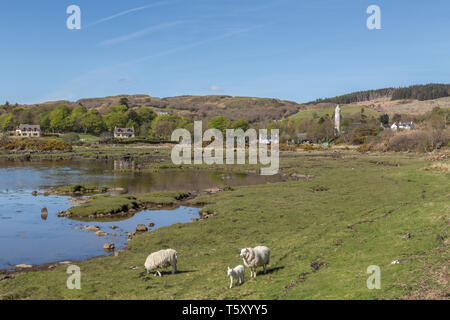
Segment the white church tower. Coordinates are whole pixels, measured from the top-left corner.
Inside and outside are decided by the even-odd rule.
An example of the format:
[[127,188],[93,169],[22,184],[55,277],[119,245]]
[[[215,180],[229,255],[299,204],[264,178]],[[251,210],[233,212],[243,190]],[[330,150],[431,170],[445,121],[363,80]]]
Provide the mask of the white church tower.
[[341,109],[339,105],[338,104],[335,110],[335,133],[336,135],[340,135],[341,131],[340,132],[341,116]]

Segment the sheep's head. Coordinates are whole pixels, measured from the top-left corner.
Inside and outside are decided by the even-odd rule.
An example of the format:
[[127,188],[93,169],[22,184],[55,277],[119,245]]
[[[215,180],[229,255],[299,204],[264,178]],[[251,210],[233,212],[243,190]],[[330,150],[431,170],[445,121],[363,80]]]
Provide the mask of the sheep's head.
[[227,273],[229,277],[231,275],[233,270],[229,267],[228,268]]
[[248,254],[248,249],[241,249],[240,257],[242,258],[246,258]]

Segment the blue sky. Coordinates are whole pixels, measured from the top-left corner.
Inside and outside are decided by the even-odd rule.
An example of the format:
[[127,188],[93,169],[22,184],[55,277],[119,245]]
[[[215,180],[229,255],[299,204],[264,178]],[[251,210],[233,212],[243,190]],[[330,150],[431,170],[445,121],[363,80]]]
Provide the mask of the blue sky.
[[[423,1],[417,0],[309,0],[138,0],[118,1],[96,0],[5,0],[0,2],[0,37],[2,45],[0,52],[0,102],[21,103],[37,103],[50,100],[72,100],[121,94],[147,94],[158,97],[217,94],[240,96],[272,97],[303,102],[360,90],[434,82],[450,83],[450,18],[450,0]],[[381,8],[382,30],[369,30],[366,26],[367,6],[377,4]],[[81,30],[68,30],[66,8],[73,3],[81,8]]]

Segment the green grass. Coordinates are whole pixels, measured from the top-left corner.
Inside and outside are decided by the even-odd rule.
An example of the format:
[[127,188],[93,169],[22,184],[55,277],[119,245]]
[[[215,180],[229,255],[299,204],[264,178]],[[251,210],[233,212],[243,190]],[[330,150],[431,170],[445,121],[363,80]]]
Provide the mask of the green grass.
[[[166,227],[133,238],[125,252],[116,257],[104,257],[79,263],[82,273],[81,290],[67,290],[66,285],[68,275],[64,266],[53,270],[20,274],[14,279],[0,282],[0,297],[6,299],[395,299],[419,292],[436,292],[442,297],[448,296],[448,282],[442,281],[443,270],[448,264],[448,241],[435,241],[435,234],[448,237],[449,205],[449,174],[423,169],[432,165],[413,154],[368,154],[321,152],[283,153],[282,163],[283,173],[290,174],[296,172],[315,176],[311,179],[244,187],[213,195],[202,195],[190,202],[195,203],[206,203],[204,210],[218,213],[215,217],[203,221]],[[243,263],[239,256],[240,248],[266,244],[272,251],[269,273],[250,280],[248,271],[243,286],[228,289],[229,281],[226,275],[226,267]],[[144,261],[148,254],[164,248],[175,248],[178,252],[180,273],[173,275],[165,274],[162,278],[142,275]],[[366,286],[366,270],[371,264],[381,267],[381,290],[368,290]],[[315,273],[310,265],[314,262],[325,264]],[[391,265],[391,260],[404,259],[403,264]],[[401,237],[408,232],[413,236],[406,240]],[[376,164],[399,163],[400,167]],[[137,265],[137,270],[129,269]]]
[[112,215],[124,212],[127,212],[131,209],[136,209],[143,205],[157,205],[170,206],[179,203],[179,199],[185,198],[186,194],[181,192],[152,192],[154,193],[141,194],[133,196],[121,194],[122,195],[111,195],[107,194],[94,196],[90,197],[90,201],[84,204],[70,208],[68,211],[74,218],[83,218],[91,216],[112,214]]
[[78,134],[82,142],[93,143],[97,142],[101,139],[97,136],[96,136],[88,134]]
[[[321,107],[312,105],[307,107],[305,110],[301,110],[297,113],[291,116],[290,119],[296,121],[301,121],[314,119],[313,118],[315,114],[318,118],[324,116],[328,114],[329,118],[333,116],[336,107]],[[362,106],[356,105],[341,105],[341,111],[343,117],[358,114],[360,113]],[[364,114],[368,117],[373,117],[377,118],[382,114],[371,109],[366,107]]]
[[82,185],[78,184],[76,185],[72,185],[60,186],[55,188],[51,188],[51,190],[54,194],[61,195],[72,195],[76,193],[84,194],[95,193],[103,193],[107,192],[109,188],[105,187],[101,187],[92,185]]

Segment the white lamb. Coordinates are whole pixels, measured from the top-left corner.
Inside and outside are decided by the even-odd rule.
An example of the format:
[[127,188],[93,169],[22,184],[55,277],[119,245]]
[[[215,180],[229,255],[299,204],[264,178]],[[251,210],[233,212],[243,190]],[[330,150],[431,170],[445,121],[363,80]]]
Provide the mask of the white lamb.
[[145,264],[145,268],[148,274],[152,270],[156,270],[154,276],[159,275],[161,278],[161,274],[158,269],[166,268],[172,266],[172,275],[177,271],[177,252],[171,248],[166,250],[162,250],[151,254],[147,257]]
[[228,266],[228,271],[227,273],[230,278],[231,281],[230,286],[230,290],[233,286],[233,283],[236,278],[238,280],[236,285],[241,285],[244,281],[245,274],[245,270],[244,266],[240,265],[232,269],[229,267]]
[[266,273],[266,266],[270,261],[270,249],[264,246],[258,246],[254,248],[246,248],[241,250],[240,257],[243,258],[244,265],[250,269],[250,276],[256,278],[256,268],[262,266],[264,270],[264,273]]

